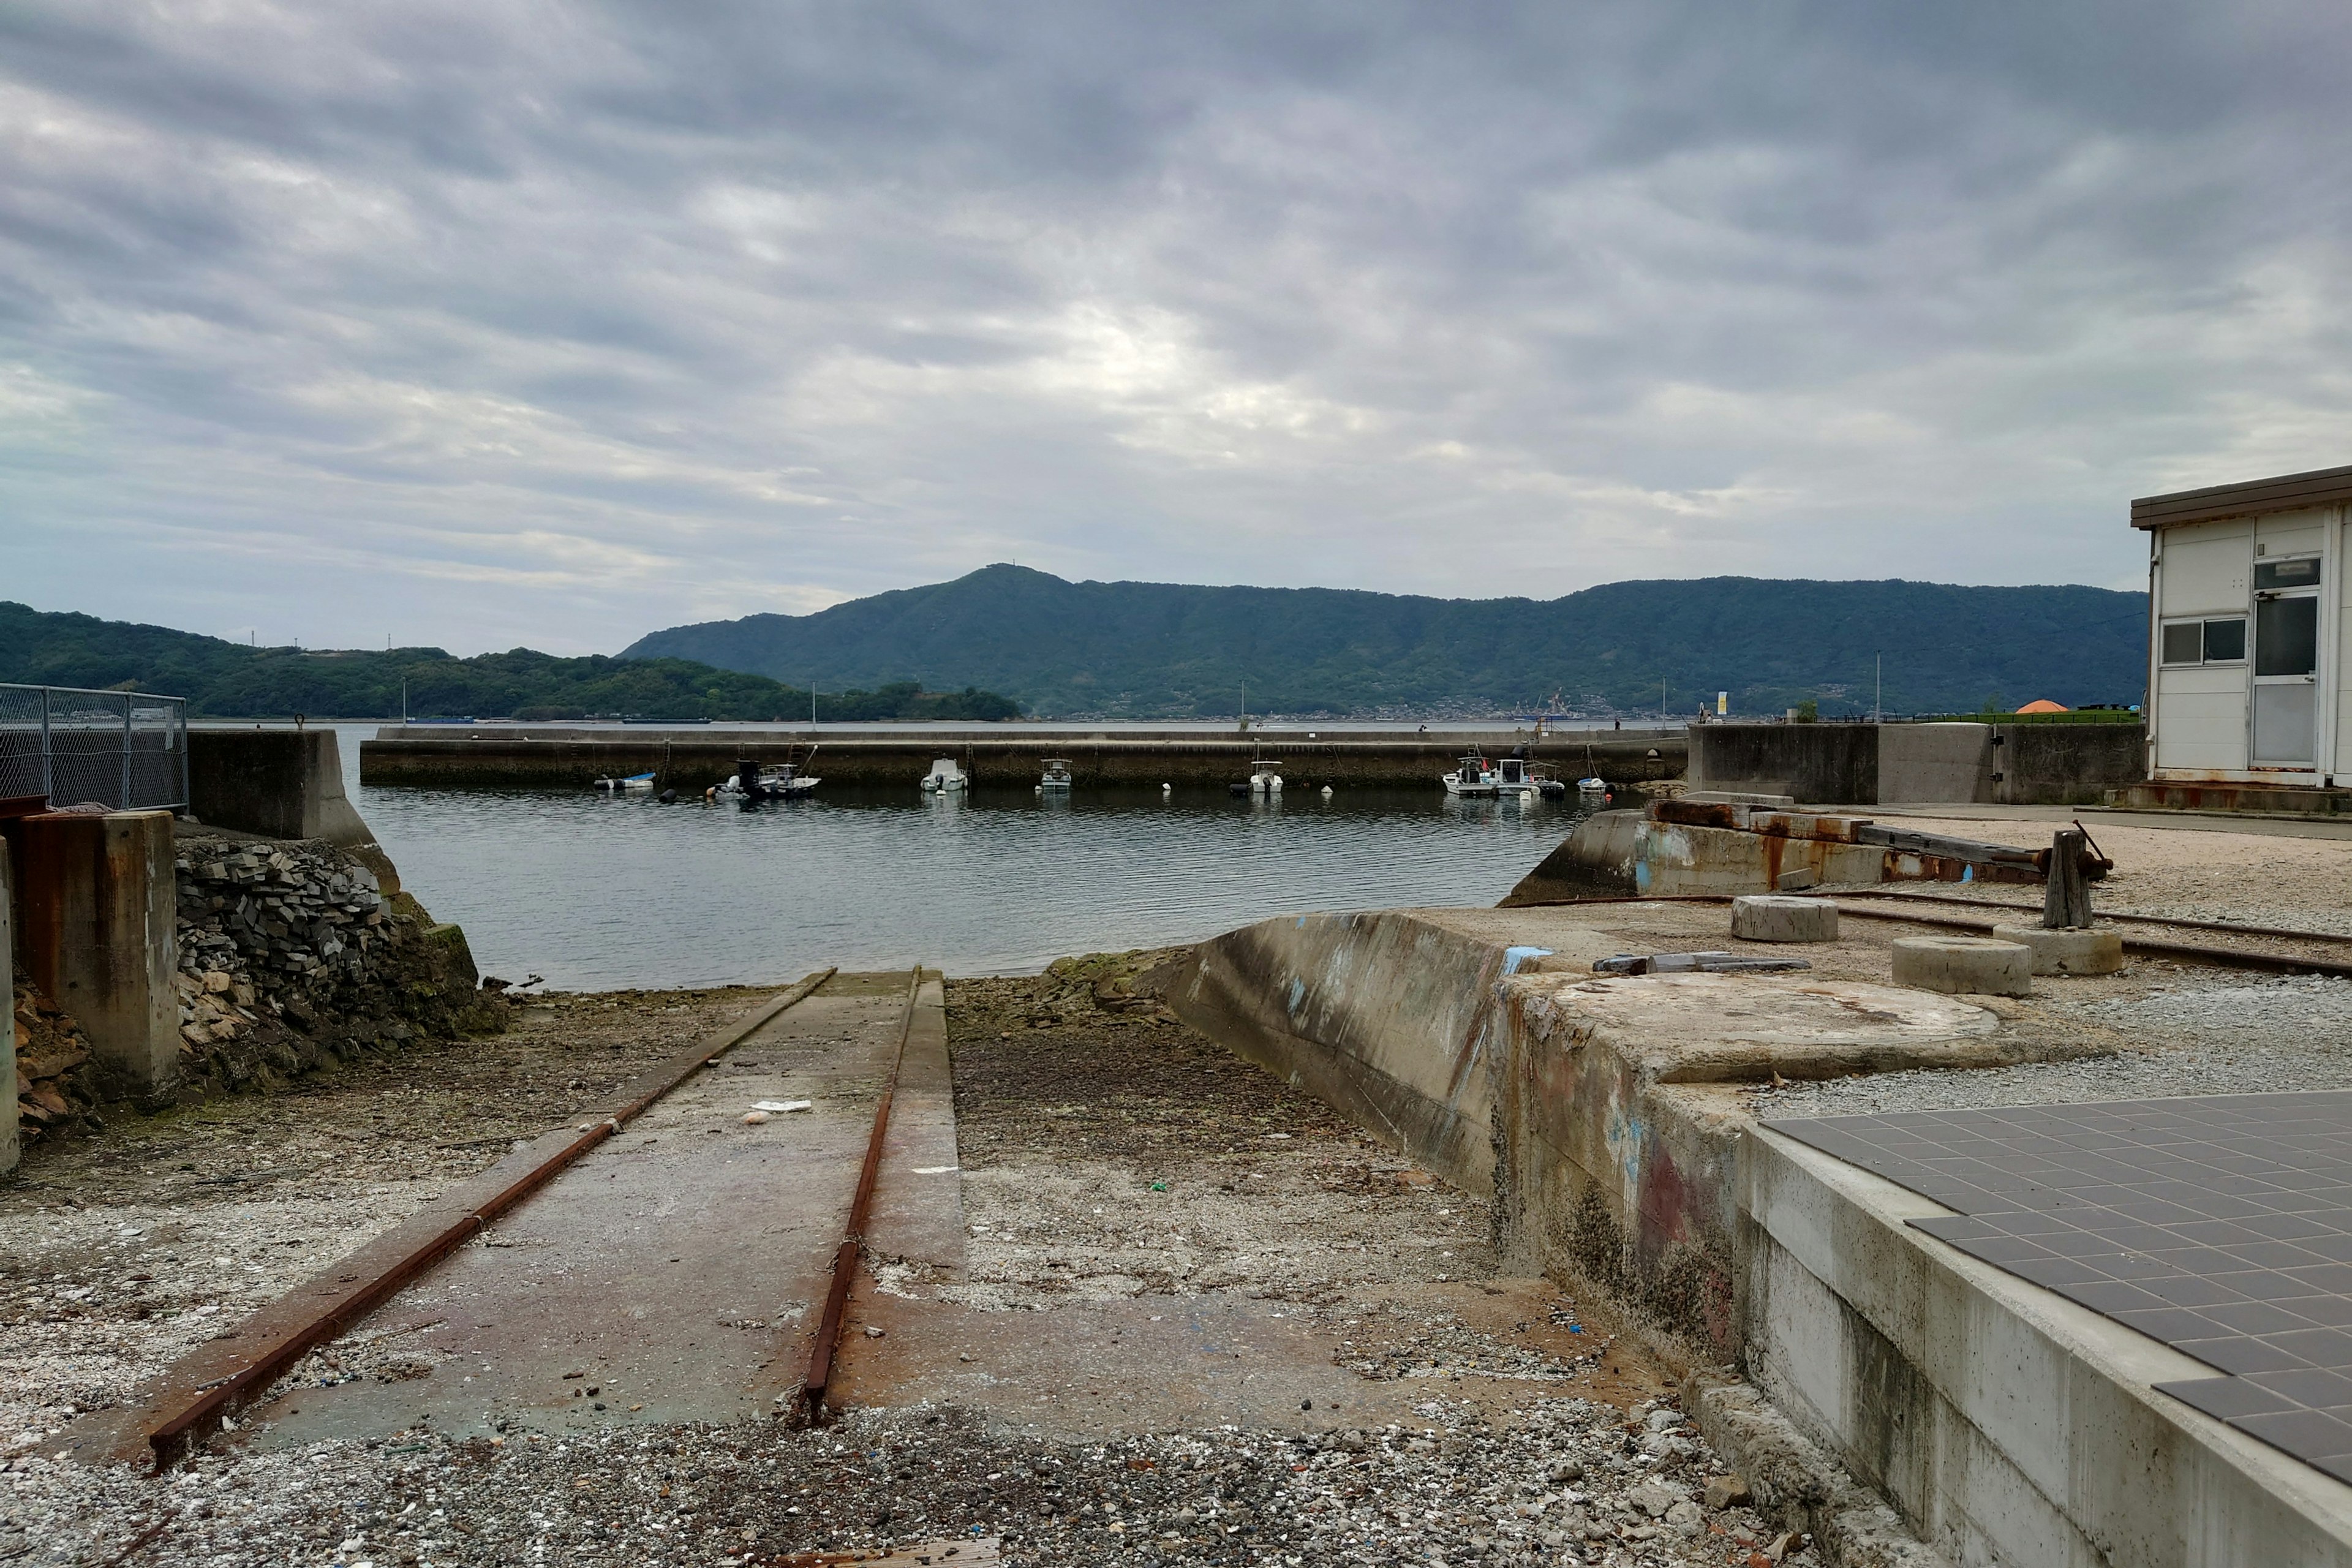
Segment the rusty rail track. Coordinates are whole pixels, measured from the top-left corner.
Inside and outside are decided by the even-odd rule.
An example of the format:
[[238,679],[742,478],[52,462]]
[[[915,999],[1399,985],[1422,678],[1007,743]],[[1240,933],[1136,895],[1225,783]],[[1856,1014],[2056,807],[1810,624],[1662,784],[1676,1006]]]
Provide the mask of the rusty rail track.
[[322,1304],[295,1310],[285,1321],[270,1321],[272,1307],[266,1307],[245,1325],[265,1344],[234,1370],[173,1403],[144,1430],[159,1472],[186,1454],[236,1411],[257,1398],[313,1348],[343,1334],[459,1246],[477,1235],[702,1068],[813,994],[837,971],[830,967],[803,979],[753,1013],[713,1034],[631,1082],[624,1105],[541,1155],[455,1214],[420,1215],[358,1255],[363,1265],[355,1276],[340,1276],[323,1290],[299,1287],[279,1303],[309,1292]]
[[924,971],[919,962],[912,970],[898,1042],[879,1099],[844,1235],[835,1255],[830,1283],[802,1384],[799,1416],[806,1425],[823,1425],[829,1414],[826,1399],[847,1301],[862,1256],[866,1224],[887,1137],[890,1114],[924,980]]

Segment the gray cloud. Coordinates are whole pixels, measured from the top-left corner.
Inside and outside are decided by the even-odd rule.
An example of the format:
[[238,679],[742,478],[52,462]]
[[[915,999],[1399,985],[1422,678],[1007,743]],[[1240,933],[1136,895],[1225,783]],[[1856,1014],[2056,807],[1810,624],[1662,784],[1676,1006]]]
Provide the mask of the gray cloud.
[[961,6],[457,5],[308,6],[217,2],[107,8],[25,3],[0,18],[0,596],[283,640],[609,648],[672,621],[819,605],[1010,557],[1067,574],[1548,595],[1622,576],[1753,574],[2129,583],[2141,569],[2120,505],[2129,494],[2344,460],[2347,20],[2340,6],[2273,5]]

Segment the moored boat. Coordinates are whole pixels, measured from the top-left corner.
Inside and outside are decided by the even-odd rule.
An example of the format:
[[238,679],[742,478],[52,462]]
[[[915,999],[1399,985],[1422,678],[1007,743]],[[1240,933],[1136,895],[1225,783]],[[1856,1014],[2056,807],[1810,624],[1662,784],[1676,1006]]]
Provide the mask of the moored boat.
[[928,793],[942,794],[968,789],[970,783],[969,776],[963,773],[954,758],[936,758],[930,771],[921,782],[921,788]]
[[1494,796],[1498,793],[1495,770],[1479,753],[1472,752],[1461,756],[1454,771],[1442,775],[1442,781],[1448,794],[1460,796],[1485,797]]
[[1067,792],[1073,785],[1073,776],[1070,764],[1066,759],[1049,758],[1042,760],[1043,773],[1038,786],[1039,792]]
[[594,781],[594,786],[611,793],[651,791],[655,786],[656,773],[649,771],[638,774],[601,778]]
[[737,773],[718,787],[718,794],[752,800],[789,800],[803,798],[814,793],[821,779],[801,773],[798,764],[791,763],[764,764],[747,759],[739,761]]

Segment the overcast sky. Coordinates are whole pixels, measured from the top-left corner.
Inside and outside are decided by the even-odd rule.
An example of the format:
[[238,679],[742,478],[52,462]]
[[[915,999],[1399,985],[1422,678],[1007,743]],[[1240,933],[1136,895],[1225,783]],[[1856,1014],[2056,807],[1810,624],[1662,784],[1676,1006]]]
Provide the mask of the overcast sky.
[[1549,596],[1621,577],[1738,574],[2137,585],[2145,574],[2129,496],[2348,461],[2352,5],[2315,4],[1570,4],[803,5],[10,0],[0,7],[0,597],[283,643],[613,650],[656,626],[765,610],[797,612],[1010,559],[1069,576]]

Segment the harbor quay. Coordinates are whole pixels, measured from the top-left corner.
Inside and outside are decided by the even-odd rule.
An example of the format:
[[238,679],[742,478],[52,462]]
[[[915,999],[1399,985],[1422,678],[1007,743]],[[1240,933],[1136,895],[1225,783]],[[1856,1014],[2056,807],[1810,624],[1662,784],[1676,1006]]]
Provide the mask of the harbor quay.
[[1468,751],[1498,757],[1522,747],[1528,759],[1570,779],[1595,773],[1612,784],[1637,784],[1682,776],[1688,749],[1681,728],[1587,731],[1488,728],[1401,732],[1292,728],[1250,732],[1127,729],[1037,731],[1017,726],[915,731],[884,727],[854,731],[632,727],[625,731],[562,726],[386,725],[360,747],[363,784],[479,787],[583,787],[604,778],[654,772],[659,787],[696,792],[734,775],[740,762],[798,763],[827,781],[856,785],[916,784],[938,757],[952,757],[978,788],[1034,787],[1047,759],[1066,760],[1075,787],[1224,786],[1247,779],[1254,761],[1276,759],[1290,788],[1431,787]]

